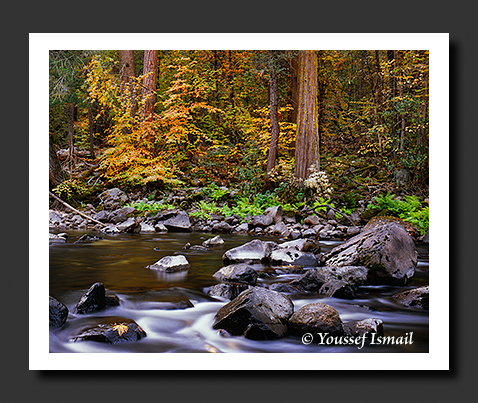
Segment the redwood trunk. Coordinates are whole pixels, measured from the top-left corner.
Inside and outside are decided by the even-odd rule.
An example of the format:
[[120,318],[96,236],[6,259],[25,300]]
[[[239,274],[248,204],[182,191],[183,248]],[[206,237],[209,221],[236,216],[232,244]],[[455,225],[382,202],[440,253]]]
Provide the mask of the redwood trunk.
[[292,109],[290,115],[290,121],[293,123],[297,123],[298,98],[298,83],[297,79],[298,71],[298,58],[296,55],[291,61],[291,66],[290,89],[290,98]]
[[276,164],[276,160],[278,144],[279,134],[278,111],[278,81],[277,72],[274,63],[274,51],[269,51],[269,61],[270,83],[270,110],[271,132],[271,138],[268,157],[267,170],[268,174],[273,170]]
[[144,101],[143,110],[142,116],[143,120],[147,120],[151,119],[154,109],[156,101],[156,84],[157,80],[158,60],[158,50],[144,50],[144,63],[143,74],[144,72],[143,84],[142,97]]
[[317,85],[317,71],[318,65],[316,51],[300,51],[298,62],[298,82],[299,86],[297,128],[297,134],[295,156],[295,168],[294,175],[296,180],[302,181],[308,177],[308,169],[313,165],[320,170],[318,131]]

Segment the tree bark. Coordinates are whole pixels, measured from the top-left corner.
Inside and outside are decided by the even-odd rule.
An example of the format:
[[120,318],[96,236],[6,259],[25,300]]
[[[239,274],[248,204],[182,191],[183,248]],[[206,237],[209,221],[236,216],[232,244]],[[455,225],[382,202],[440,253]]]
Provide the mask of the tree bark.
[[317,84],[317,71],[318,65],[316,51],[300,51],[298,62],[298,79],[299,89],[297,127],[297,134],[295,154],[295,165],[294,176],[296,180],[302,181],[308,177],[308,169],[313,165],[320,170],[320,161],[318,131]]
[[278,99],[279,95],[278,90],[278,83],[277,70],[275,64],[275,51],[269,51],[269,63],[270,83],[269,87],[270,93],[270,110],[271,132],[271,138],[268,156],[267,169],[267,173],[268,175],[274,168],[276,164],[276,160],[278,144],[279,134],[278,109]]
[[88,100],[88,112],[89,130],[89,134],[90,152],[91,158],[95,159],[94,144],[94,132],[95,124],[94,113],[92,104]]
[[142,97],[144,101],[144,104],[142,114],[142,120],[150,120],[154,111],[156,100],[156,86],[158,70],[158,50],[144,50],[144,61],[143,72],[144,76],[143,81]]
[[132,117],[135,116],[137,109],[137,104],[135,94],[135,86],[134,82],[135,74],[135,69],[134,54],[133,50],[119,50],[120,78],[120,85],[121,95],[127,97],[129,106],[128,105],[129,112]]
[[69,164],[69,174],[70,182],[72,179],[72,175],[74,160],[74,122],[75,106],[73,102],[69,102],[67,105],[68,113],[68,140],[69,150],[68,154]]
[[65,173],[62,168],[54,146],[50,141],[49,146],[49,188],[50,190],[54,188],[60,184],[65,178]]
[[292,109],[290,115],[290,121],[293,123],[297,123],[298,98],[298,57],[296,56],[292,58],[291,63],[290,89],[290,98]]

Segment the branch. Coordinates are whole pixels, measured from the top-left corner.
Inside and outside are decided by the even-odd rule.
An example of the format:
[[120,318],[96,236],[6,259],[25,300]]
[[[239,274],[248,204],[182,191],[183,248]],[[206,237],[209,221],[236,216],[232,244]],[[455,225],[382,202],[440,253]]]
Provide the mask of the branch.
[[50,191],[49,192],[50,196],[54,198],[56,200],[61,203],[68,208],[87,219],[98,224],[102,226],[107,226],[107,225],[98,221],[79,211],[59,198]]
[[340,211],[331,206],[327,204],[324,204],[316,206],[312,209],[314,210],[321,207],[327,207],[337,213],[338,213],[349,220],[354,226],[356,225],[354,221],[348,216]]

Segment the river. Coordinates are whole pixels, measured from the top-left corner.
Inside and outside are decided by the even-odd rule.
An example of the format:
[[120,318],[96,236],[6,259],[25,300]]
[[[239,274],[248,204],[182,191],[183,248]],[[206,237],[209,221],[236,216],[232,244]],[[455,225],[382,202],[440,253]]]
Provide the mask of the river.
[[[254,239],[248,235],[222,234],[226,245],[209,251],[182,250],[185,244],[199,245],[214,234],[189,233],[100,235],[102,239],[91,243],[74,243],[84,232],[71,231],[67,243],[50,246],[49,258],[50,274],[49,282],[50,294],[67,306],[70,312],[67,323],[61,329],[50,329],[49,352],[54,353],[201,353],[209,352],[282,353],[381,353],[427,353],[429,348],[429,316],[427,311],[402,307],[393,302],[391,295],[406,289],[428,284],[428,250],[420,246],[418,267],[412,282],[405,287],[387,286],[364,286],[359,288],[354,299],[350,300],[326,297],[316,294],[291,296],[295,311],[307,303],[322,302],[331,305],[337,310],[344,322],[369,318],[380,318],[383,322],[385,335],[398,337],[413,334],[413,342],[405,344],[372,345],[359,348],[349,345],[321,345],[315,342],[308,345],[303,344],[300,337],[288,336],[282,339],[270,341],[255,341],[239,337],[224,337],[212,328],[215,312],[228,301],[211,298],[203,290],[218,282],[211,276],[223,266],[222,255],[225,251]],[[148,336],[137,342],[127,342],[110,345],[91,341],[69,342],[70,338],[80,329],[103,316],[123,317],[135,320],[145,331]],[[74,314],[75,304],[94,282],[103,282],[108,293],[115,294],[120,298],[120,306],[87,315]],[[165,274],[144,268],[165,256],[173,254],[184,254],[190,262],[191,268],[187,273]],[[269,283],[273,281],[289,281],[300,274],[285,274],[278,277],[259,278],[258,283]],[[165,309],[169,304],[188,299],[194,306],[186,309]],[[337,246],[341,241],[321,241],[322,252]],[[271,268],[258,265],[253,268],[266,272]],[[283,242],[277,238],[259,237],[259,239]]]

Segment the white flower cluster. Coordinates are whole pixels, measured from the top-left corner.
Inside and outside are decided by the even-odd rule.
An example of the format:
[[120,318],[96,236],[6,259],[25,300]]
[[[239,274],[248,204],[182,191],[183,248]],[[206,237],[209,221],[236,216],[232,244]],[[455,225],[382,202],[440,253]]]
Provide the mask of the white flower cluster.
[[330,196],[332,193],[332,188],[329,182],[329,180],[325,172],[317,169],[315,165],[312,165],[309,169],[310,174],[306,180],[304,180],[304,185],[309,188],[316,192],[320,196]]

